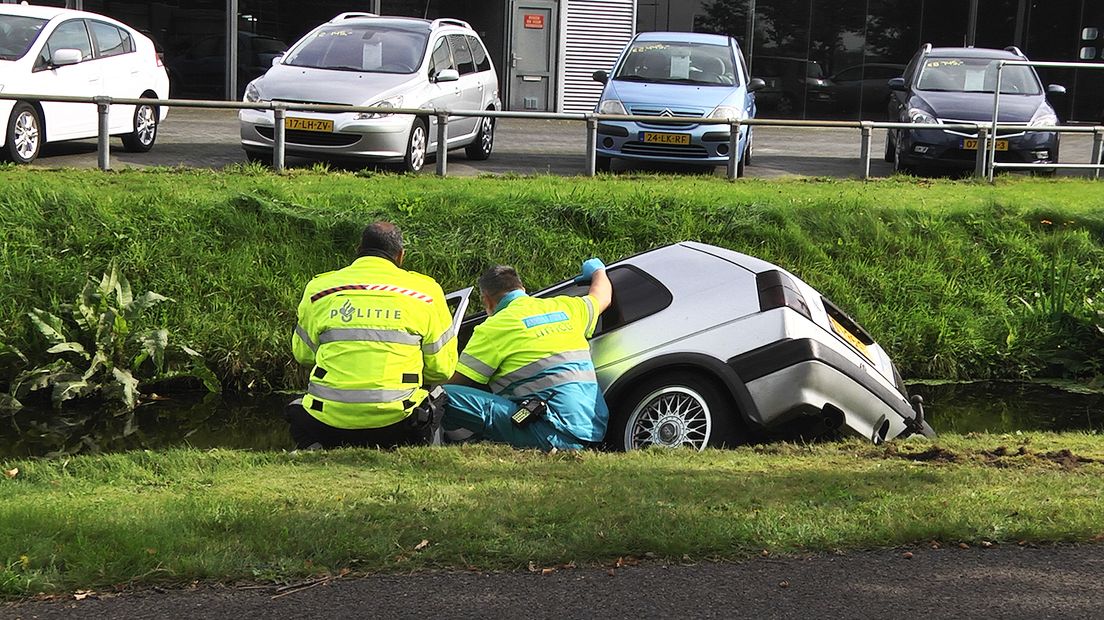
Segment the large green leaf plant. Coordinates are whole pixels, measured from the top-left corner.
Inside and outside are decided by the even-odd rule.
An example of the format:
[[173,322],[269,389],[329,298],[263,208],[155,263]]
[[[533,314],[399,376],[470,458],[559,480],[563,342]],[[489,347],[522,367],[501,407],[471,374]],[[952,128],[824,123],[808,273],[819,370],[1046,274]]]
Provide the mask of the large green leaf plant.
[[25,360],[31,358],[27,368],[13,378],[7,399],[0,399],[0,408],[19,409],[29,397],[46,389],[53,407],[59,410],[74,399],[93,400],[126,411],[133,411],[142,399],[141,385],[179,378],[195,378],[210,392],[220,392],[220,384],[200,353],[187,346],[170,342],[169,331],[161,326],[135,331],[142,315],[155,306],[173,300],[157,293],[145,292],[135,296],[127,279],[114,264],[100,279],[90,277],[73,304],[62,304],[58,314],[37,308],[26,314],[43,340],[44,350],[37,355],[29,355],[6,347]]

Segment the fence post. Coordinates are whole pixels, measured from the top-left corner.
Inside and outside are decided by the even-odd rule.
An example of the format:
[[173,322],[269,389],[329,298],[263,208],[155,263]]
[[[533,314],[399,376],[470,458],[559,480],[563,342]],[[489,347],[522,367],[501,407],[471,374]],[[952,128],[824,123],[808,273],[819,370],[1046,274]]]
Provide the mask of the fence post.
[[974,176],[977,178],[982,178],[987,176],[986,162],[988,149],[987,143],[988,139],[988,127],[978,125],[976,158]]
[[[1090,163],[1100,164],[1104,164],[1104,126],[1095,126],[1093,133],[1093,145],[1092,154],[1090,158]],[[1092,179],[1100,179],[1100,168],[1095,168],[1092,173]]]
[[110,170],[110,140],[109,117],[111,97],[99,96],[94,98],[96,103],[98,114],[98,131],[97,135],[98,143],[98,166],[101,171],[106,171]]
[[729,143],[729,154],[726,171],[728,180],[735,180],[738,176],[738,155],[739,127],[740,125],[739,120],[733,120],[729,125],[730,132]]
[[873,127],[871,121],[861,121],[861,145],[860,150],[862,162],[862,169],[861,178],[865,180],[869,179],[870,173],[870,154],[872,143]]
[[283,173],[285,169],[286,131],[285,123],[286,113],[286,108],[281,104],[273,104],[274,120],[274,138],[273,161],[273,169],[278,173]]
[[596,170],[596,148],[598,120],[596,116],[592,113],[586,114],[586,125],[587,129],[586,142],[587,155],[586,164],[586,176],[591,177],[595,176]]
[[448,116],[447,111],[436,111],[437,123],[437,145],[436,174],[439,176],[446,176],[447,170],[447,156]]

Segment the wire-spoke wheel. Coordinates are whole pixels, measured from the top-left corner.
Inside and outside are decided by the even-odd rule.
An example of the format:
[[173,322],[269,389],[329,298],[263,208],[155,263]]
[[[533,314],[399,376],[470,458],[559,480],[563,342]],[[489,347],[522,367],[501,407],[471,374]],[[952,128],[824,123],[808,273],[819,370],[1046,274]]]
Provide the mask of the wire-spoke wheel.
[[426,125],[425,121],[420,118],[416,118],[412,126],[406,154],[403,162],[405,171],[409,173],[417,173],[422,169],[425,163],[428,143]]
[[493,150],[494,130],[494,118],[490,117],[484,117],[480,119],[479,129],[475,138],[465,149],[467,157],[472,160],[485,160],[489,158]]
[[641,383],[627,395],[612,422],[608,436],[613,447],[627,450],[640,449],[654,446],[670,448],[685,447],[700,451],[710,446],[734,445],[738,443],[736,413],[731,401],[715,384],[695,374],[686,372],[673,372]]
[[8,122],[5,154],[8,159],[17,163],[27,164],[32,162],[36,159],[40,152],[44,136],[39,115],[36,109],[28,103],[20,102],[14,106],[13,110]]
[[157,137],[159,117],[159,112],[156,106],[148,104],[137,105],[134,114],[134,133],[122,135],[122,141],[125,149],[130,152],[147,152],[152,149]]

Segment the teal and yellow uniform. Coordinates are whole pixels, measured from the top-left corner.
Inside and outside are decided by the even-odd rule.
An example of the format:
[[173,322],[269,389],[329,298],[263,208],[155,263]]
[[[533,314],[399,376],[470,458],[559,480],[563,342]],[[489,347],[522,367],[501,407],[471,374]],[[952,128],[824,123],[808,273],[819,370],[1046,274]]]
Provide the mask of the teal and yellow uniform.
[[[492,316],[475,329],[456,367],[457,372],[478,383],[487,385],[493,394],[462,386],[446,385],[450,397],[445,416],[446,426],[467,428],[482,437],[526,447],[571,449],[583,447],[603,440],[608,420],[608,409],[598,385],[587,339],[592,336],[598,319],[597,302],[591,296],[541,298],[529,297],[519,289],[504,295]],[[519,427],[508,418],[517,410],[517,403],[529,397],[546,401],[548,409],[544,418]]]
[[298,308],[298,324],[292,339],[293,354],[300,363],[313,366],[303,408],[320,422],[337,429],[367,429],[384,427],[403,420],[427,395],[422,385],[443,382],[452,376],[457,360],[457,345],[449,311],[440,285],[428,276],[401,269],[386,258],[365,255],[343,269],[319,275],[308,284]]

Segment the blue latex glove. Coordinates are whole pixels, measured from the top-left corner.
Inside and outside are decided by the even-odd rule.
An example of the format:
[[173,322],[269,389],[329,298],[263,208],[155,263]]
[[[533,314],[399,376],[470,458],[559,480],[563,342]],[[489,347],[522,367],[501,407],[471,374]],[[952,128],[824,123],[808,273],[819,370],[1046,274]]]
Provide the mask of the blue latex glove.
[[580,284],[589,283],[596,271],[605,269],[604,263],[598,258],[592,258],[582,262],[581,274],[574,278],[574,284]]

